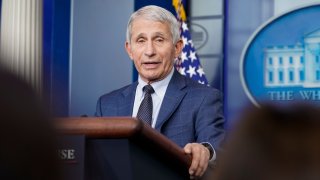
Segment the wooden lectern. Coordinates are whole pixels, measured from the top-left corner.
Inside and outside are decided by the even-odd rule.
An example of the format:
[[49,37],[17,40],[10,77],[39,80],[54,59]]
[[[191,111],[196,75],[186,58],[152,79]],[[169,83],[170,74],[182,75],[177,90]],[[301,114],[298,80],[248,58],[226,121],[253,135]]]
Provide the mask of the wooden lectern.
[[178,146],[161,134],[142,122],[133,118],[123,117],[112,117],[106,118],[85,117],[81,118],[60,118],[56,120],[56,125],[58,132],[64,136],[83,136],[85,140],[84,145],[84,172],[78,172],[83,174],[83,179],[90,180],[100,179],[107,180],[149,180],[189,179],[188,169],[191,163],[191,158],[184,153],[183,149]]

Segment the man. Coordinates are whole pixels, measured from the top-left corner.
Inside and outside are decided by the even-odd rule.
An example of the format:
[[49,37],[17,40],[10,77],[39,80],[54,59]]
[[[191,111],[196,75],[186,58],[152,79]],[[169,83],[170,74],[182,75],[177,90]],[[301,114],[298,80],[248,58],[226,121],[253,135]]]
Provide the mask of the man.
[[[149,121],[151,126],[180,146],[184,148],[185,152],[192,155],[192,162],[189,171],[191,177],[198,177],[202,176],[208,165],[209,160],[214,160],[216,157],[216,151],[219,147],[224,135],[223,125],[224,121],[222,111],[221,95],[218,90],[200,84],[179,74],[174,68],[174,61],[180,54],[183,47],[183,42],[180,38],[179,24],[175,17],[168,11],[160,7],[154,6],[146,6],[131,15],[127,28],[127,36],[125,47],[129,56],[134,62],[136,68],[139,74],[139,78],[137,82],[100,97],[97,104],[96,116],[130,116],[137,117],[144,120],[145,114],[141,115],[140,111],[144,105],[147,98],[152,101],[145,107],[149,108],[152,107],[152,117]],[[152,92],[143,92],[146,88]]]

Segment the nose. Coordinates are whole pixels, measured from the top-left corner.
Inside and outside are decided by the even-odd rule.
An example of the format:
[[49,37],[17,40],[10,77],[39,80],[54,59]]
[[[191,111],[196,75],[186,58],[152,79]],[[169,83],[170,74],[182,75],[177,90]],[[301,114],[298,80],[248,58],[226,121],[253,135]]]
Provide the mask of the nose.
[[151,57],[155,55],[155,49],[153,44],[152,41],[149,41],[147,44],[146,49],[144,53],[146,56]]

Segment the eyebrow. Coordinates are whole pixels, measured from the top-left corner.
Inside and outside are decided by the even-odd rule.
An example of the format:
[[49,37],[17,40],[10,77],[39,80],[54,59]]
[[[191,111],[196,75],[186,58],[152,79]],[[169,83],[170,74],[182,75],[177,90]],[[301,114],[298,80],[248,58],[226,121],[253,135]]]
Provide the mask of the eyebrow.
[[145,36],[145,34],[143,33],[139,33],[141,34],[137,34],[139,35],[135,38],[138,39]]
[[155,35],[158,36],[166,36],[166,34],[161,32],[156,32]]
[[[161,37],[166,37],[167,34],[160,32],[155,32],[153,36],[156,37],[160,36]],[[137,35],[136,39],[143,38],[147,35],[145,33],[141,33]]]

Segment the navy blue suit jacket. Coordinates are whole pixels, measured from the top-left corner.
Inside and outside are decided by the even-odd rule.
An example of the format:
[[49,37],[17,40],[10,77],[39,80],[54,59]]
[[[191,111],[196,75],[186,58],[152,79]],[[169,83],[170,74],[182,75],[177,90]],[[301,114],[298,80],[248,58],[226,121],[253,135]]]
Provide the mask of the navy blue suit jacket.
[[[219,146],[224,137],[224,123],[222,101],[222,95],[218,90],[200,84],[182,75],[175,71],[170,81],[165,94],[160,110],[156,124],[155,129],[170,139],[181,147],[184,147],[187,143],[196,142],[208,142],[213,146],[215,150],[219,149]],[[134,82],[134,83],[100,97],[97,103],[96,116],[132,116],[133,106],[134,105],[135,93],[138,82]]]

